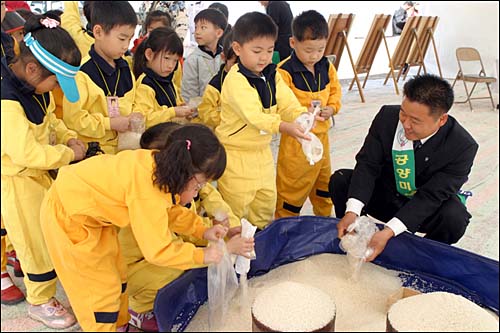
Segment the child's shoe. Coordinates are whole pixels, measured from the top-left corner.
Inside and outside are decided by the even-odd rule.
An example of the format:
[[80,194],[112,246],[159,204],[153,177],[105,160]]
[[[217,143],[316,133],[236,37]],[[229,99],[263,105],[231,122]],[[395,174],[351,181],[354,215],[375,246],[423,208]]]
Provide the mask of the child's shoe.
[[151,332],[158,332],[158,327],[156,319],[154,314],[153,311],[151,311],[143,313],[138,313],[130,309],[129,308],[129,313],[131,316],[129,323],[130,324],[144,331]]
[[21,265],[19,260],[17,259],[16,252],[15,250],[11,251],[6,253],[7,259],[7,265],[13,267],[15,277],[24,277],[24,274],[21,268]]
[[58,329],[62,329],[67,328],[75,324],[76,320],[73,314],[63,307],[55,298],[51,298],[47,303],[39,305],[29,305],[28,312],[29,317],[36,320],[40,321],[50,328]]
[[1,290],[1,304],[9,305],[13,305],[22,302],[25,298],[23,293],[12,281],[8,272],[5,272],[1,274],[2,283],[2,287],[4,287],[4,283],[7,287]]

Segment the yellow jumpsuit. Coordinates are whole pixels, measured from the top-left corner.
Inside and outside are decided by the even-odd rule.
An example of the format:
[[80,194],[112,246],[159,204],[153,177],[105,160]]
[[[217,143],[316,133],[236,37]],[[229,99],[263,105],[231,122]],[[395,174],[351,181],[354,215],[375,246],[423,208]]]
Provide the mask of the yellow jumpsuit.
[[[141,313],[152,310],[157,292],[182,274],[184,270],[168,267],[158,266],[148,262],[144,257],[135,239],[131,228],[128,226],[121,229],[118,235],[123,257],[127,266],[127,272],[128,278],[127,290],[129,297],[129,307],[136,312]],[[193,201],[190,208],[195,212],[204,213],[199,210],[203,210],[210,218],[203,218],[204,224],[208,227],[212,227],[211,217],[219,211],[225,212],[228,214],[231,227],[239,226],[240,222],[232,212],[228,205],[223,201],[221,196],[216,189],[212,185],[208,183],[199,192],[199,200]],[[190,236],[179,235],[185,241],[193,243],[199,246],[207,246],[207,240],[200,240]]]
[[[2,68],[1,135],[1,189],[2,193],[1,212],[6,229],[25,273],[24,280],[27,292],[27,302],[36,305],[47,303],[56,293],[56,274],[48,253],[40,226],[40,205],[52,181],[47,171],[69,164],[74,158],[73,150],[63,144],[49,145],[49,137],[51,132],[56,134],[56,143],[65,143],[72,138],[76,138],[76,133],[67,129],[63,122],[54,116],[54,103],[50,93],[35,95],[31,92],[26,92],[26,88],[9,69]],[[38,105],[35,98],[41,103]],[[7,84],[8,79],[11,84]]]
[[[75,78],[77,85],[80,97],[79,101],[72,103],[63,97],[63,119],[68,128],[77,132],[79,139],[86,143],[93,141],[97,141],[105,153],[115,154],[117,150],[118,139],[118,133],[110,128],[110,118],[108,113],[107,98],[105,91],[109,91],[110,95],[115,95],[115,90],[119,101],[119,108],[121,116],[127,116],[131,113],[135,95],[135,79],[126,61],[122,58],[115,60],[116,66],[113,70],[110,65],[103,62],[105,62],[92,48],[88,56],[83,59],[81,67]],[[107,82],[105,85],[102,77],[107,77]],[[119,78],[119,82],[116,84],[117,78]]]
[[[321,160],[313,165],[308,162],[302,150],[301,144],[295,139],[285,134],[282,135],[278,154],[276,183],[277,187],[277,203],[275,217],[279,218],[299,215],[302,207],[308,196],[312,204],[314,214],[320,216],[330,216],[333,205],[328,190],[328,185],[331,174],[330,150],[328,132],[331,125],[331,119],[323,122],[317,122],[312,131],[323,144],[323,156]],[[315,75],[308,71],[293,52],[292,55],[278,64],[278,70],[282,76],[284,81],[292,90],[297,98],[303,106],[310,107],[312,99],[321,100],[321,106],[329,106],[333,108],[335,115],[339,111],[341,104],[341,88],[335,68],[325,57],[315,64]]]
[[202,97],[202,100],[198,107],[199,118],[202,123],[213,129],[215,129],[220,123],[221,99],[221,92],[223,83],[227,74],[225,70],[225,65],[222,65],[219,71],[210,81],[206,88]]
[[165,266],[185,270],[204,263],[204,250],[175,237],[175,233],[184,234],[202,238],[207,228],[194,212],[179,205],[180,196],[163,192],[152,183],[152,175],[155,165],[151,150],[130,150],[121,152],[116,155],[106,154],[95,156],[77,164],[61,168],[56,181],[49,191],[42,205],[42,228],[52,260],[81,327],[86,331],[114,331],[129,321],[126,282],[127,270],[120,248],[117,233],[119,229],[130,225],[135,240],[146,261],[158,266]]
[[233,66],[229,72],[222,87],[221,102],[221,123],[216,129],[216,133],[226,150],[227,158],[227,166],[223,175],[218,181],[218,188],[223,197],[238,218],[245,218],[261,229],[272,221],[276,204],[276,190],[275,167],[270,145],[272,135],[279,132],[279,126],[282,121],[293,121],[302,113],[307,112],[307,108],[301,106],[291,89],[287,86],[273,64],[267,66],[263,72],[265,80],[255,75],[238,63]]
[[[15,38],[8,34],[2,31],[2,49],[1,58],[5,57],[8,59],[12,59],[16,55],[20,54],[19,44]],[[0,255],[1,257],[1,270],[2,272],[6,271],[7,261],[7,257],[6,253],[14,250],[12,244],[8,238],[6,229],[5,229],[2,216],[1,223],[1,251]]]
[[137,112],[142,113],[145,117],[145,121],[146,129],[160,123],[170,121],[177,116],[173,107],[184,104],[180,92],[172,81],[174,73],[165,78],[159,76],[150,69],[146,69],[146,73],[141,74],[137,80],[137,84],[133,109],[133,112]]

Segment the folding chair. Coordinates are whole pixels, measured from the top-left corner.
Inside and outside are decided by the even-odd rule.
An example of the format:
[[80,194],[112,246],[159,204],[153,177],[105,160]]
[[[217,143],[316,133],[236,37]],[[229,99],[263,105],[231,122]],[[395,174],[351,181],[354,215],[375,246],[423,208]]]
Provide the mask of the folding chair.
[[[472,108],[471,99],[487,99],[489,98],[494,109],[495,107],[490,87],[490,84],[496,82],[496,77],[486,76],[486,75],[481,57],[479,53],[475,48],[467,47],[460,47],[462,48],[457,48],[456,53],[459,69],[456,77],[453,83],[452,88],[453,88],[457,80],[462,80],[464,84],[465,90],[467,95],[467,99],[463,101],[458,101],[455,103],[464,103],[468,102],[472,112]],[[471,97],[475,88],[478,83],[485,83],[489,93],[489,97]],[[468,90],[466,82],[473,82],[474,84],[470,92]],[[471,73],[474,69],[474,73],[476,73],[479,68],[479,74],[467,74],[466,72]]]

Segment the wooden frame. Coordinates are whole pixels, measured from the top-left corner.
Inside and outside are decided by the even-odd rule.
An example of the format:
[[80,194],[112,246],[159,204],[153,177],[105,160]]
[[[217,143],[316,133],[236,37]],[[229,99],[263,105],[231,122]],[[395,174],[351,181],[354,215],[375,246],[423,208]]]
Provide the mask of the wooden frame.
[[[440,76],[442,77],[441,69],[433,35],[440,17],[420,16],[409,17],[404,27],[401,35],[392,57],[393,70],[398,70],[397,82],[403,73],[405,80],[410,67],[415,66],[419,66],[418,75],[422,69],[427,73],[424,62],[425,55],[431,40],[432,42],[436,60]],[[385,85],[392,71],[387,74],[384,84]]]
[[354,69],[354,77],[350,84],[348,91],[352,89],[354,83],[357,78],[358,74],[366,73],[366,74],[362,87],[364,89],[375,57],[383,39],[386,50],[392,75],[394,82],[396,93],[399,96],[399,91],[392,64],[387,42],[385,36],[385,32],[391,19],[391,15],[377,14],[374,18],[370,29],[364,43]]
[[[435,17],[428,16],[430,17],[422,17],[421,21],[418,28],[413,31],[416,41],[411,49],[406,62],[409,67],[419,66],[417,75],[420,74],[421,69],[423,69],[425,74],[427,72],[425,67],[424,60],[426,54],[431,41],[432,41],[433,47],[438,68],[440,77],[442,78],[442,74],[436,47],[433,35],[439,21],[439,17],[435,16]],[[406,70],[403,80],[405,80],[408,72]]]
[[[329,34],[325,50],[325,56],[332,55],[336,55],[335,60],[333,63],[336,69],[338,70],[339,65],[344,48],[347,48],[350,61],[354,72],[355,72],[355,68],[353,58],[348,43],[347,38],[353,21],[355,16],[354,14],[330,14],[328,22],[329,30]],[[355,76],[356,81],[362,102],[365,102],[360,83],[356,75]]]

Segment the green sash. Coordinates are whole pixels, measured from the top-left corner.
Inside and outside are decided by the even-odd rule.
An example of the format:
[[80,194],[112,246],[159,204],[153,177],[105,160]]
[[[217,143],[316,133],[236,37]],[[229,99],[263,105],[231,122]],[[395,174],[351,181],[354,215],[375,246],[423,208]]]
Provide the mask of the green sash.
[[397,190],[401,194],[407,197],[411,197],[415,194],[417,189],[415,183],[415,163],[413,145],[413,141],[407,139],[405,135],[402,123],[398,121],[398,127],[397,127],[393,143],[392,152],[392,158]]

